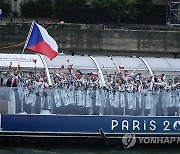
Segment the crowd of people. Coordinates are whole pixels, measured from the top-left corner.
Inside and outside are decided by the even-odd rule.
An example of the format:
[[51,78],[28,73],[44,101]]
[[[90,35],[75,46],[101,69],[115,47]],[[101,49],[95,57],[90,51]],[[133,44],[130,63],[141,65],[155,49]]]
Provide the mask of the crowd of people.
[[[160,76],[149,76],[143,75],[135,70],[130,73],[126,70],[119,70],[114,74],[108,74],[106,71],[106,80],[104,85],[97,74],[98,73],[91,72],[84,74],[79,70],[74,71],[72,64],[68,66],[68,72],[55,70],[51,77],[53,81],[51,86],[48,82],[46,74],[44,72],[36,73],[25,73],[21,71],[20,64],[17,69],[12,71],[12,63],[10,63],[9,68],[7,72],[1,72],[1,81],[0,85],[4,87],[13,87],[16,99],[16,112],[18,113],[24,111],[31,113],[39,113],[43,110],[47,109],[52,113],[87,114],[93,115],[94,114],[98,114],[102,115],[107,114],[134,115],[176,115],[180,114],[180,80],[178,76],[165,80],[165,74],[161,74]],[[30,106],[30,110],[28,110],[28,106]]]

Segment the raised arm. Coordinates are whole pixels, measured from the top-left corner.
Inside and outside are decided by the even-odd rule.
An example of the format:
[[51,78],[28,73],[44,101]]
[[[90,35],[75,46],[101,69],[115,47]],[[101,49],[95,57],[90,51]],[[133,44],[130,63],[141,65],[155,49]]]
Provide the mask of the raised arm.
[[12,73],[11,72],[12,66],[12,62],[10,62],[8,69],[8,74]]

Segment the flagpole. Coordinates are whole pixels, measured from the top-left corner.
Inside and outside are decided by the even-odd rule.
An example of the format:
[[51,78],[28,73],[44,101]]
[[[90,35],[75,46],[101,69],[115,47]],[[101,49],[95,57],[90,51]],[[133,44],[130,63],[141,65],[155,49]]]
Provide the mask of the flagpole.
[[21,54],[21,59],[24,52],[30,37],[34,24],[34,19],[31,24],[30,31],[29,29],[28,35],[26,39],[26,41],[24,45],[23,50]]
[[36,71],[37,73],[36,68],[36,62],[35,65],[34,71],[35,75],[35,80],[36,78]]
[[102,65],[104,70],[107,76],[109,75],[103,64]]

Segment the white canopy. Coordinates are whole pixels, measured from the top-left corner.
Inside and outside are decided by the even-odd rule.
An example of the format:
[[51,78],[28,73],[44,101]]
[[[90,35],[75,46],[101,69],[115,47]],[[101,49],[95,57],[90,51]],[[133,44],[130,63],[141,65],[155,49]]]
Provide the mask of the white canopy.
[[[105,70],[106,71],[110,74],[114,74],[115,71],[117,71],[117,67],[122,66],[127,70],[132,71],[136,69],[140,72],[144,74],[149,75],[147,74],[159,75],[163,73],[170,76],[179,76],[180,74],[180,59],[168,58],[146,58],[148,57],[143,58],[127,57],[114,56],[112,57],[112,61],[110,57],[104,56],[73,56],[60,54],[55,58],[51,61],[47,57],[38,55],[39,54],[22,54],[24,55],[18,54],[0,54],[0,70],[3,70],[8,68],[10,62],[12,61],[12,67],[16,68],[20,63],[22,70],[32,70],[32,72],[35,65],[32,59],[37,60],[36,67],[37,65],[37,70],[42,70],[46,69],[46,72],[49,71],[47,74],[49,74],[49,72],[53,72],[54,69],[59,68],[63,65],[64,65],[66,71],[69,64],[70,63],[73,64],[73,68],[75,71],[78,69],[82,71],[85,74],[89,72],[96,72],[100,74],[101,78],[103,78],[102,74],[105,74]],[[67,60],[69,60],[69,63],[68,62]]]
[[24,55],[18,54],[0,54],[0,70],[4,70],[8,68],[11,61],[12,63],[12,68],[17,68],[20,63],[21,68],[24,70],[32,70],[35,66],[35,62],[34,64],[33,60],[37,60],[36,65],[38,70],[39,69],[44,69],[44,64],[43,66],[42,60],[39,55],[27,54],[22,54]]
[[[180,75],[180,59],[168,58],[144,58],[124,57],[116,56],[112,57],[113,61],[109,57],[105,56],[93,56],[93,57],[98,64],[104,74],[105,69],[108,73],[114,73],[115,70],[116,72],[116,66],[119,67],[120,65],[125,67],[124,68],[127,70],[132,71],[136,69],[139,71],[147,73],[151,70],[155,74],[167,73],[167,75],[172,75],[172,74],[176,75]],[[44,57],[47,64],[47,67],[51,69],[58,68],[62,65],[64,65],[66,69],[68,66],[67,58],[70,62],[73,66],[74,70],[79,69],[84,73],[91,71],[97,71],[97,67],[95,63],[90,56],[75,56],[59,55],[58,57],[51,61],[50,62],[49,58]]]

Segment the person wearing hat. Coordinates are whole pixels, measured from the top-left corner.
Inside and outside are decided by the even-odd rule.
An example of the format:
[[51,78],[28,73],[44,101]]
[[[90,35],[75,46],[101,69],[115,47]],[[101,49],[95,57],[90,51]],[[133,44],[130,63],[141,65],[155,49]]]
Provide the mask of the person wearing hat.
[[75,103],[74,101],[75,105],[76,105],[81,107],[85,105],[84,93],[83,89],[84,91],[84,80],[82,76],[82,72],[79,70],[77,70],[75,74],[74,82],[75,88],[75,92],[74,90],[75,94]]
[[175,89],[175,100],[176,104],[175,102],[177,108],[177,112],[179,116],[180,114],[180,81],[179,77],[175,76],[177,77],[174,77],[174,81],[173,85]]
[[[154,78],[154,80],[152,90],[152,104],[153,102],[151,109],[151,115],[159,115],[159,116],[163,115],[162,111],[164,110],[162,108],[164,101],[165,103],[164,98],[165,100],[165,95],[163,90],[165,89],[165,80],[164,76],[161,76],[161,77],[160,81],[156,75]],[[161,99],[158,98],[160,98],[160,94],[161,94],[162,98],[161,96]],[[161,92],[163,91],[163,93],[160,93]],[[156,109],[157,107],[157,111]]]
[[174,77],[174,81],[173,85],[175,89],[175,94],[176,92],[175,96],[176,94],[176,106],[178,109],[178,111],[177,111],[179,114],[180,116],[180,82],[179,77],[175,76],[177,77]]
[[105,89],[106,98],[105,98],[107,109],[107,114],[113,114],[111,113],[112,111],[113,106],[114,98],[113,92],[114,82],[111,75],[109,73],[107,76],[107,82],[106,80],[105,85],[106,91]]
[[114,99],[113,100],[113,104],[112,104],[114,108],[119,108],[120,102],[119,95],[119,91],[118,91],[120,84],[120,79],[121,78],[117,77],[116,76],[114,85],[113,89]]
[[127,114],[126,113],[125,109],[126,105],[125,98],[125,85],[122,77],[121,79],[120,77],[119,82],[118,90],[119,94],[119,104],[121,107],[122,109],[123,107],[123,115]]
[[87,73],[86,76],[85,80],[84,81],[84,95],[85,103],[85,107],[90,108],[92,104],[92,92],[91,83],[92,85],[91,77],[91,73]]
[[101,87],[100,81],[97,73],[91,72],[91,81],[92,95],[92,104],[89,110],[89,114],[92,114],[90,115],[94,114],[94,110],[95,106],[101,106],[100,97],[100,92],[99,90]]
[[141,110],[142,106],[142,93],[141,93],[143,88],[142,85],[141,81],[139,80],[141,79],[136,79],[134,87],[134,101],[137,103],[135,108],[133,109],[136,110],[138,109],[136,107],[140,108]]
[[153,86],[154,78],[155,77],[151,76],[147,78],[147,82],[144,87],[144,106],[146,110],[147,110],[151,109],[153,105],[152,96],[152,92]]
[[61,86],[61,82],[59,77],[57,75],[54,79],[54,86],[53,84],[54,90],[54,96],[53,94],[55,104],[56,106],[56,111],[54,112],[58,113],[60,108],[62,105],[61,90],[62,92]]
[[133,82],[131,77],[129,76],[127,79],[127,83],[125,85],[126,90],[127,102],[128,109],[132,111],[133,109],[134,107],[135,109],[136,103],[134,100],[134,96],[133,93],[134,87]]
[[176,99],[175,94],[175,88],[173,84],[173,79],[169,79],[168,82],[167,86],[166,87],[166,102],[165,103],[167,107],[174,107],[176,102],[175,101],[175,97]]

